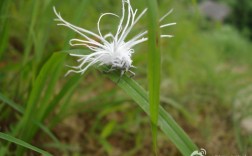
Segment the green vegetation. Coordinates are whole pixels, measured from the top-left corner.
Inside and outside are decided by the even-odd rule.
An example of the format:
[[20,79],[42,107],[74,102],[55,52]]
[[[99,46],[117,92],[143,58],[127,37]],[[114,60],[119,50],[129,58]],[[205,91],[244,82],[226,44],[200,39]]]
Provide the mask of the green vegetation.
[[[148,18],[149,19],[148,38],[149,47],[148,52],[148,83],[149,93],[150,115],[152,130],[152,134],[153,146],[155,155],[158,155],[157,148],[157,129],[159,114],[160,93],[161,65],[160,43],[159,22],[159,18],[157,1],[149,0],[147,0],[147,5],[149,9]],[[190,149],[188,153],[183,153],[186,155],[191,153]]]
[[[160,0],[156,2],[143,0],[132,1],[132,6],[140,11],[148,6],[149,12],[135,27],[132,34],[148,29],[150,40],[136,47],[133,57],[136,76],[131,79],[125,74],[119,82],[120,72],[102,73],[108,67],[91,68],[83,75],[74,74],[64,77],[65,72],[69,69],[66,65],[72,65],[76,63],[67,53],[91,53],[87,49],[80,47],[74,49],[68,45],[68,41],[78,35],[65,27],[58,27],[54,21],[53,5],[57,8],[65,19],[74,24],[96,32],[96,23],[101,13],[110,12],[121,14],[121,1],[76,0],[64,2],[58,0],[54,1],[2,0],[0,4],[0,155],[35,155],[39,153],[43,155],[78,155],[145,156],[152,155],[153,151],[161,156],[188,155],[198,147],[206,149],[208,155],[252,155],[252,133],[250,129],[252,113],[251,85],[252,79],[251,69],[252,65],[251,40],[247,39],[247,34],[252,34],[250,29],[243,30],[249,27],[246,20],[242,31],[236,28],[236,23],[225,24],[206,20],[198,11],[196,1],[170,1]],[[173,8],[174,12],[165,19],[168,22],[178,22],[176,26],[160,30],[156,27],[158,18]],[[116,31],[118,19],[105,17],[100,26],[103,32]],[[170,39],[156,38],[160,33],[175,35]],[[240,7],[231,0],[227,2],[234,8]],[[238,21],[236,16],[231,15],[229,21]],[[248,4],[244,14],[251,11]]]

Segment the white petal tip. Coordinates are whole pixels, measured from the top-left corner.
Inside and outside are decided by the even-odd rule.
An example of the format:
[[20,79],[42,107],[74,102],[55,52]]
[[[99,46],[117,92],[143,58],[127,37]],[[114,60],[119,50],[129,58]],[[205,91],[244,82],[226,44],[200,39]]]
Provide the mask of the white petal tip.
[[175,36],[171,35],[161,35],[161,38],[173,38]]

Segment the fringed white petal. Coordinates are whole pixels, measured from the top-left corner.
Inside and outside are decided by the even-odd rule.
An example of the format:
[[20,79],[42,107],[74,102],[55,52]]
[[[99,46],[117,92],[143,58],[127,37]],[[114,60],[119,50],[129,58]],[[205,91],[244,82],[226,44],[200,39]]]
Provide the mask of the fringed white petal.
[[161,28],[172,26],[177,24],[175,23],[169,23],[167,24],[161,25],[160,28]]
[[120,17],[119,16],[113,13],[106,13],[102,14],[99,18],[99,19],[97,23],[97,27],[100,37],[104,38],[104,39],[106,38],[102,36],[100,28],[100,22],[103,17],[107,15],[111,15],[116,17]]
[[168,11],[164,16],[160,18],[159,22],[161,22],[168,16],[173,12],[173,9],[172,9]]

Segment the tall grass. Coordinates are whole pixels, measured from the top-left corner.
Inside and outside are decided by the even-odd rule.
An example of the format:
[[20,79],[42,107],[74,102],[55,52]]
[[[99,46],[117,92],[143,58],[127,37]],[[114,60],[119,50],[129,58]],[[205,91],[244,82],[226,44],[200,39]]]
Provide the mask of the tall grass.
[[11,1],[12,0],[2,0],[0,3],[0,24],[1,22],[0,28],[0,32],[1,36],[0,41],[1,45],[0,43],[0,58],[1,58],[8,44],[8,35],[9,29],[8,24],[9,12],[9,8]]
[[[251,47],[250,43],[233,30],[225,27],[219,29],[203,30],[191,21],[184,5],[180,2],[160,1],[162,5],[158,6],[156,1],[146,0],[149,11],[147,18],[149,34],[148,48],[141,45],[134,57],[139,64],[136,77],[132,79],[124,75],[118,84],[119,74],[116,72],[105,75],[94,70],[85,75],[72,75],[68,77],[63,76],[66,70],[65,64],[69,63],[68,53],[77,53],[86,54],[91,52],[81,49],[69,50],[68,40],[75,36],[74,32],[56,27],[53,21],[54,17],[52,7],[55,6],[60,8],[62,14],[66,14],[66,18],[72,17],[71,22],[78,25],[88,25],[91,30],[96,23],[93,17],[99,17],[99,13],[108,8],[118,11],[120,7],[109,7],[113,4],[117,6],[119,2],[112,3],[97,1],[73,1],[65,3],[58,1],[22,1],[1,0],[0,5],[1,11],[0,22],[0,107],[0,155],[30,155],[30,150],[45,155],[52,155],[55,151],[65,154],[69,153],[79,155],[86,152],[74,147],[60,137],[60,131],[55,129],[59,124],[63,124],[63,120],[71,116],[84,115],[81,119],[89,130],[81,132],[98,143],[105,154],[112,155],[115,150],[109,138],[118,132],[132,129],[132,124],[140,125],[136,132],[136,137],[132,139],[130,143],[135,142],[133,149],[128,151],[124,155],[135,155],[139,151],[146,148],[144,140],[148,134],[148,130],[141,127],[145,120],[151,119],[151,128],[154,153],[158,155],[159,141],[157,136],[159,128],[166,137],[165,141],[170,140],[183,155],[189,155],[198,148],[176,121],[179,120],[189,131],[191,136],[191,128],[200,134],[192,139],[202,139],[202,133],[211,139],[210,131],[200,129],[205,114],[212,123],[211,117],[221,112],[222,121],[230,116],[227,112],[234,114],[239,111],[234,106],[232,112],[229,111],[231,100],[236,92],[250,83],[250,74],[246,72],[242,74],[229,72],[233,66],[251,67],[251,58],[248,51]],[[168,42],[159,40],[158,19],[159,11],[163,13],[172,5],[176,10],[175,15],[169,18],[180,21],[177,27],[165,31],[173,31],[176,37]],[[251,146],[251,138],[245,138],[241,133],[240,123],[242,119],[234,118],[236,141],[240,150],[245,154]],[[125,124],[119,122],[113,117],[105,118],[116,112],[122,112]],[[131,2],[140,6],[144,5],[143,0]],[[250,109],[249,105],[243,112],[247,117]],[[143,53],[147,49],[148,61],[145,61]],[[108,67],[101,67],[98,71],[105,71]],[[224,64],[230,65],[224,69],[219,66]],[[147,73],[144,67],[148,62],[148,68]],[[53,52],[63,48],[64,52]],[[161,58],[160,50],[165,50]],[[125,109],[127,103],[131,110]],[[198,90],[204,92],[199,95]],[[92,114],[91,118],[85,117]],[[111,23],[105,26],[111,27]],[[120,92],[124,91],[128,96]],[[243,87],[240,87],[241,80]],[[144,78],[148,75],[148,80]],[[146,112],[143,116],[141,112]],[[201,146],[209,144],[207,142]]]
[[[14,132],[21,132],[21,136],[22,140],[26,140],[27,142],[31,142],[32,138],[35,134],[39,127],[39,126],[35,124],[30,124],[36,122],[43,122],[44,118],[48,115],[50,111],[54,109],[58,101],[56,100],[62,99],[65,95],[67,90],[68,91],[72,89],[68,88],[74,86],[79,81],[70,81],[72,85],[66,84],[66,86],[50,104],[46,95],[42,99],[43,105],[36,105],[35,101],[41,101],[39,99],[44,87],[45,82],[48,81],[48,86],[46,93],[50,93],[50,96],[52,90],[49,86],[55,86],[56,81],[58,78],[60,72],[58,72],[57,77],[54,72],[62,71],[58,69],[62,68],[67,53],[55,53],[46,63],[41,70],[37,79],[33,90],[31,94],[31,98],[28,103],[28,106],[25,111],[22,120],[18,123],[20,124]],[[183,155],[187,155],[197,148],[196,147],[185,133],[177,124],[167,112],[160,106],[159,120],[159,124],[161,129],[173,142],[176,145]],[[144,111],[150,116],[148,97],[147,93],[134,81],[126,76],[125,75],[118,84],[125,92],[129,94]],[[24,110],[6,98],[1,96],[4,101],[12,107],[21,112]],[[116,83],[120,77],[118,74],[114,73],[115,74],[107,75]],[[67,52],[72,53],[76,52],[84,54],[88,52],[81,50],[76,50]],[[50,74],[54,73],[54,76],[52,80],[45,78]],[[21,149],[17,151],[17,155],[23,153],[23,148],[18,148]],[[36,115],[32,112],[38,112]]]
[[153,148],[156,155],[158,154],[157,151],[157,127],[159,110],[160,96],[160,85],[161,65],[160,42],[159,23],[158,8],[157,1],[155,0],[147,0],[147,5],[149,9],[148,16],[149,25],[148,30],[148,43],[149,47],[148,52],[148,86],[149,92],[150,118],[151,120],[152,132]]
[[[39,153],[45,156],[53,156],[47,152],[42,150],[27,143],[19,139],[17,139],[11,136],[0,132],[0,138],[7,141],[12,142],[19,145],[27,148],[37,152],[38,153]],[[5,154],[0,152],[1,155],[3,155]]]

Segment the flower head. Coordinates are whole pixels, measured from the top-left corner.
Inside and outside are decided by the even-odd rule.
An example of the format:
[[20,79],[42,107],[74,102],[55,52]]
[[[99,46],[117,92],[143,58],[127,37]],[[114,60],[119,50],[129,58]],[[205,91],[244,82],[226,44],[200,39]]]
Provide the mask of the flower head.
[[[54,11],[57,17],[55,20],[59,22],[57,25],[65,26],[71,29],[77,33],[85,39],[71,39],[69,42],[71,46],[84,46],[90,49],[92,53],[87,55],[77,54],[70,54],[71,56],[78,57],[77,62],[81,63],[77,66],[70,66],[72,69],[67,72],[66,75],[72,72],[77,73],[83,74],[90,66],[97,64],[100,66],[103,65],[107,65],[111,66],[111,70],[120,69],[122,75],[129,70],[134,76],[134,73],[129,69],[135,66],[132,65],[132,60],[131,58],[134,51],[133,47],[139,44],[148,40],[148,38],[144,36],[149,32],[145,31],[138,34],[130,39],[126,39],[132,29],[145,13],[146,13],[147,9],[144,9],[138,16],[137,14],[138,10],[133,10],[129,0],[122,0],[122,13],[121,17],[113,13],[105,13],[100,16],[97,23],[98,34],[90,31],[86,29],[78,27],[64,20],[54,7]],[[103,35],[100,29],[100,20],[105,16],[114,16],[120,19],[118,27],[115,35],[110,33]],[[159,26],[162,28],[177,24],[175,23],[170,23]],[[172,10],[165,15],[160,19],[160,22],[172,12]],[[173,35],[161,35],[161,37],[166,37],[170,38]]]

